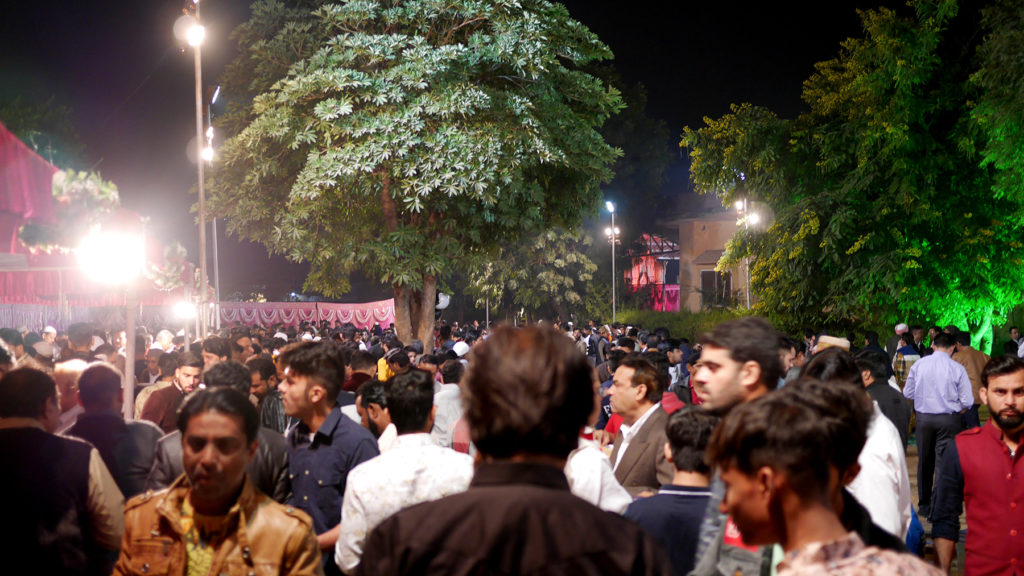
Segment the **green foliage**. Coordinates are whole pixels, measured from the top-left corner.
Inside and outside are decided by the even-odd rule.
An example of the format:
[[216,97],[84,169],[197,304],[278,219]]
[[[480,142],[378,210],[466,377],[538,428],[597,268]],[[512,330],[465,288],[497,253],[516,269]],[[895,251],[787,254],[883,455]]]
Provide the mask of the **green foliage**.
[[523,241],[510,248],[502,248],[485,264],[471,271],[468,291],[475,296],[477,305],[482,307],[487,299],[496,310],[508,300],[517,307],[524,307],[531,311],[555,311],[564,321],[570,318],[569,312],[582,310],[584,302],[583,296],[598,266],[586,255],[586,250],[593,242],[589,235],[548,229],[529,241]]
[[102,180],[96,172],[77,172],[73,170],[55,172],[52,182],[52,191],[54,199],[56,222],[53,226],[30,221],[19,228],[19,239],[27,247],[45,252],[60,251],[65,252],[77,246],[93,226],[101,222],[105,216],[119,207],[119,197],[116,184]]
[[356,269],[395,288],[399,331],[406,319],[431,313],[434,285],[455,270],[473,267],[495,248],[552,226],[576,227],[585,213],[597,211],[601,182],[608,180],[618,151],[604,142],[597,128],[621,107],[618,92],[579,68],[590,62],[610,58],[611,53],[588,29],[570,19],[564,7],[541,0],[480,2],[469,0],[306,2],[291,8],[275,0],[260,0],[253,7],[253,18],[235,33],[241,53],[225,79],[224,90],[235,102],[224,124],[230,136],[221,151],[223,162],[210,172],[210,212],[228,218],[230,232],[263,244],[271,251],[312,265],[305,287],[332,297],[348,289],[347,274]]
[[943,318],[959,318],[974,327],[999,319],[1022,297],[1024,245],[1020,243],[1020,195],[993,194],[996,172],[978,158],[988,141],[972,117],[972,55],[978,36],[961,30],[973,24],[969,17],[959,17],[953,0],[913,0],[914,17],[904,18],[885,8],[861,13],[866,37],[846,41],[838,58],[817,65],[815,74],[804,83],[804,99],[810,110],[794,119],[782,119],[767,110],[747,104],[734,106],[731,114],[684,133],[682,144],[691,150],[691,173],[700,191],[719,195],[726,206],[745,196],[772,213],[769,227],[740,232],[727,248],[727,266],[751,255],[751,277],[759,314],[785,317],[791,326],[888,324],[909,318],[931,323]]
[[694,343],[703,333],[710,331],[717,324],[746,315],[746,310],[736,309],[716,309],[703,311],[695,313],[687,311],[675,312],[661,312],[648,310],[626,309],[617,311],[617,321],[623,325],[641,326],[650,330],[660,327],[666,327],[673,338],[687,338]]
[[0,122],[14,135],[50,163],[62,167],[75,167],[81,164],[85,157],[84,150],[73,124],[71,111],[68,107],[55,104],[53,98],[43,102],[30,101],[26,102],[19,97],[0,100]]

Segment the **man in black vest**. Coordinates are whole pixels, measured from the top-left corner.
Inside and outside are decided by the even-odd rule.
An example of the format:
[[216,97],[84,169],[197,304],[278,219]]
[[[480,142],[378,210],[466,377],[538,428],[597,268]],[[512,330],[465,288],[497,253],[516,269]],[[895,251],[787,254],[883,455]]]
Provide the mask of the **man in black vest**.
[[0,467],[5,471],[0,477],[0,492],[9,496],[5,505],[5,516],[13,521],[0,544],[0,557],[26,560],[29,572],[42,574],[109,574],[114,559],[109,552],[118,548],[124,528],[123,496],[95,448],[83,441],[56,436],[52,432],[57,428],[60,413],[56,385],[50,376],[34,369],[18,369],[4,375],[0,382]]

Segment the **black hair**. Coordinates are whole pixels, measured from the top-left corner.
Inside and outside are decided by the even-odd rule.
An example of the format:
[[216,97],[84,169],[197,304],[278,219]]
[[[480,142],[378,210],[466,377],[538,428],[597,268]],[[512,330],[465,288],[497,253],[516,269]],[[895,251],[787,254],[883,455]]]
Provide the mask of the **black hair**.
[[685,406],[671,415],[666,425],[666,435],[672,454],[674,466],[679,471],[693,472],[708,475],[712,472],[705,460],[705,451],[714,429],[719,422],[719,418],[698,406]]
[[202,349],[203,351],[214,355],[220,358],[229,358],[231,355],[231,343],[226,339],[216,336],[210,336],[203,340]]
[[174,354],[179,354],[178,359],[177,368],[188,367],[203,369],[204,367],[204,360],[200,353],[193,350],[179,353],[171,353]]
[[848,352],[839,348],[829,348],[814,355],[801,371],[800,377],[816,379],[828,382],[835,381],[842,381],[862,386],[863,382],[858,366],[852,355]]
[[122,387],[122,373],[111,363],[97,362],[89,365],[81,374],[78,380],[78,392],[82,405],[87,408],[111,406],[121,393]]
[[276,367],[271,359],[263,356],[258,356],[247,360],[246,365],[250,373],[259,373],[261,379],[266,380],[273,376],[276,376]]
[[933,339],[932,346],[935,348],[949,349],[954,347],[956,343],[955,337],[951,334],[945,332],[941,332]]
[[778,352],[778,333],[771,323],[761,317],[749,316],[721,323],[701,337],[701,343],[723,349],[728,352],[730,359],[741,364],[752,361],[760,366],[760,382],[768,390],[775,390],[782,375],[782,367]]
[[322,386],[325,390],[328,405],[333,406],[345,380],[345,364],[339,347],[329,341],[321,342],[304,342],[295,344],[285,348],[279,357],[283,365],[291,372],[310,378],[318,385]]
[[203,389],[189,396],[180,410],[177,417],[177,427],[183,438],[190,420],[201,413],[210,412],[215,412],[229,416],[236,416],[241,418],[245,435],[249,444],[256,441],[260,425],[258,411],[249,399],[248,395],[230,386],[219,386]]
[[854,357],[855,362],[858,370],[862,372],[867,371],[871,373],[873,379],[877,382],[886,382],[888,378],[887,373],[888,359],[887,355],[880,353],[877,350],[865,349],[858,352]]
[[385,391],[389,414],[398,434],[406,434],[424,431],[432,408],[434,395],[433,380],[429,372],[418,369],[412,369],[407,372],[394,376],[385,383]]
[[228,387],[235,389],[248,395],[252,383],[250,370],[240,363],[230,360],[217,363],[203,374],[203,382],[207,388]]
[[376,379],[370,379],[360,385],[355,395],[360,398],[360,404],[364,409],[369,407],[370,404],[376,404],[383,408],[388,408],[388,400],[384,383]]
[[981,387],[988,388],[989,378],[1011,374],[1024,370],[1024,359],[1020,358],[1014,354],[991,358],[982,370],[981,379]]
[[47,374],[38,370],[27,368],[19,368],[6,373],[0,380],[0,418],[19,417],[38,419],[43,413],[47,402],[57,397],[57,391],[55,381]]

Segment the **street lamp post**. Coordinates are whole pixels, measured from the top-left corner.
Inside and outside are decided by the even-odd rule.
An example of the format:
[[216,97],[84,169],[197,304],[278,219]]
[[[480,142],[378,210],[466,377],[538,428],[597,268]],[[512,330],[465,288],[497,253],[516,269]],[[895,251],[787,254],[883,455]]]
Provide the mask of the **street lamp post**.
[[187,31],[187,43],[194,48],[196,123],[196,133],[198,185],[199,249],[200,271],[200,288],[199,301],[200,337],[205,338],[208,333],[208,315],[209,311],[207,306],[208,288],[206,245],[206,224],[204,170],[204,159],[207,155],[204,144],[202,78],[202,68],[201,45],[205,37],[205,28],[201,25],[200,16],[200,0],[193,0],[195,8],[194,23]]
[[611,245],[612,269],[612,323],[616,323],[616,303],[617,305],[616,290],[615,253],[615,248],[620,231],[615,225],[615,205],[610,201],[606,201],[606,207],[611,215],[611,227],[605,229],[605,233],[608,238]]
[[[751,213],[749,210],[748,200],[745,196],[742,201],[736,201],[736,209],[743,215],[742,222],[745,230],[749,231],[751,225],[757,225],[760,217],[757,213]],[[750,280],[749,257],[749,249],[748,254],[745,258],[746,294],[746,307],[749,311],[751,307],[751,291]]]

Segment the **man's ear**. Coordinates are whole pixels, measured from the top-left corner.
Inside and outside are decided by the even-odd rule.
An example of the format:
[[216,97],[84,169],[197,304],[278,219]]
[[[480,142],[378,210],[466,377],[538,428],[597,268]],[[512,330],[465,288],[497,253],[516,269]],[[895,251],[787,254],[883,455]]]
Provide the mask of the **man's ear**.
[[668,462],[674,462],[673,455],[670,443],[666,442],[664,446],[664,451],[665,457]]
[[980,403],[983,405],[988,405],[988,400],[987,395],[988,391],[986,387],[980,387],[978,391],[979,395]]
[[760,364],[752,360],[747,360],[740,368],[740,383],[748,390],[755,388],[759,383],[761,379],[762,371]]
[[321,384],[313,384],[308,387],[307,396],[311,403],[316,404],[326,399],[326,390]]
[[857,461],[848,469],[842,473],[840,480],[841,486],[846,486],[850,484],[857,476],[861,470],[861,466]]
[[755,474],[755,480],[758,486],[759,495],[766,500],[771,500],[776,490],[777,483],[780,479],[775,470],[767,466],[762,466]]

